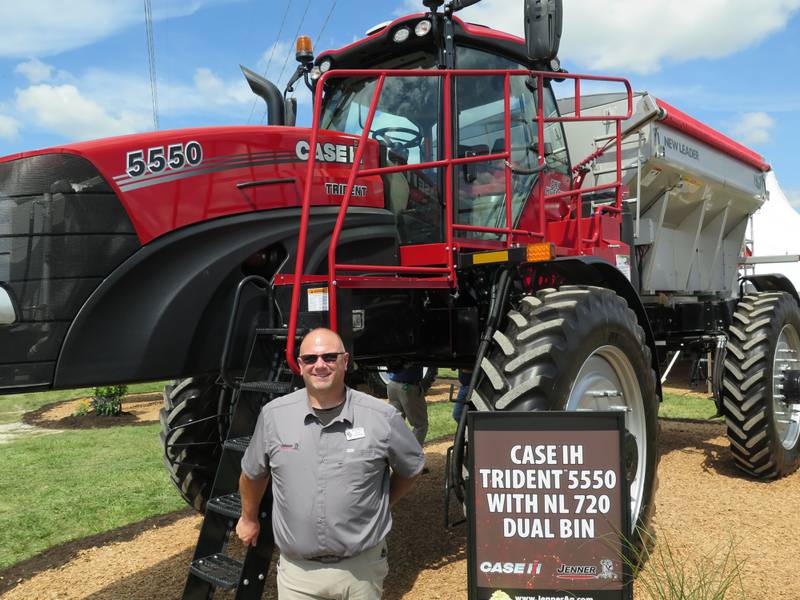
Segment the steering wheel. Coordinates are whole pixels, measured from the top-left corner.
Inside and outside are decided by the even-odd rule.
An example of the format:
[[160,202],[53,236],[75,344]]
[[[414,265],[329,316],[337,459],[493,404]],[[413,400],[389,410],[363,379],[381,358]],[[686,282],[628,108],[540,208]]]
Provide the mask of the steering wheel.
[[[423,136],[421,131],[416,131],[409,128],[401,127],[385,127],[372,132],[372,138],[384,143],[391,148],[397,148],[408,149],[420,146],[423,140]],[[410,139],[395,138],[395,134],[401,134],[413,136]]]

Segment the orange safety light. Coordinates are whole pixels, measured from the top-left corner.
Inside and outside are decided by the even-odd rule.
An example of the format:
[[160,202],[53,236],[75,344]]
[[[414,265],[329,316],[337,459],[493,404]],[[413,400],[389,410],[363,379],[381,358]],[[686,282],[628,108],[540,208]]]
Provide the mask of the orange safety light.
[[296,59],[300,62],[308,62],[313,61],[313,45],[310,37],[304,35],[298,37],[296,41]]
[[555,256],[555,245],[550,242],[542,242],[538,243],[526,244],[526,258],[528,262],[538,262],[552,260]]

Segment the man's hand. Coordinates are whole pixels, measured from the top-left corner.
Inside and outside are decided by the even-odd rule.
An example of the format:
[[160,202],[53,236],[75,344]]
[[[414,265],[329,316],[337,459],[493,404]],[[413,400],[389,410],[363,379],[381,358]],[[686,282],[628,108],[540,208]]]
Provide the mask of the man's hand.
[[252,520],[242,516],[239,520],[236,526],[236,534],[245,545],[246,546],[256,546],[258,537],[260,530],[260,525],[258,520]]
[[259,507],[268,483],[269,479],[257,480],[253,480],[248,478],[243,471],[240,476],[239,485],[239,489],[242,506],[241,516],[236,527],[236,531],[237,535],[246,546],[256,546],[260,530],[259,515]]

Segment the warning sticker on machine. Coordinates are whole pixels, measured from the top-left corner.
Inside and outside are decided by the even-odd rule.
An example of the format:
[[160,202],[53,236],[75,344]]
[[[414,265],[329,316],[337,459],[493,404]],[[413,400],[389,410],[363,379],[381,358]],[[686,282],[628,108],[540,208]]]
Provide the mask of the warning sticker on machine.
[[630,257],[625,255],[616,255],[615,259],[617,268],[631,281],[631,274]]
[[307,290],[308,304],[308,311],[313,312],[328,311],[328,292],[327,288],[311,288]]
[[652,168],[642,179],[641,184],[643,187],[647,187],[652,184],[657,177],[661,174],[661,170],[657,168]]

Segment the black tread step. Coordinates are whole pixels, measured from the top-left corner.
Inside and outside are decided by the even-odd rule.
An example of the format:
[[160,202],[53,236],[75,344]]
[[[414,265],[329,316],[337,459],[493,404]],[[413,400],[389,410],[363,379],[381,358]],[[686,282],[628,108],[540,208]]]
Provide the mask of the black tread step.
[[243,563],[225,555],[221,554],[215,554],[199,559],[195,560],[191,563],[190,572],[201,579],[221,588],[228,589],[235,589],[238,585],[243,567]]
[[212,498],[207,502],[207,511],[212,511],[223,515],[229,517],[238,519],[241,515],[241,498],[239,492],[234,492],[229,494]]
[[250,382],[242,382],[240,386],[241,391],[251,391],[272,394],[287,394],[295,390],[290,382],[272,381],[254,381]]
[[235,450],[243,453],[245,452],[250,442],[251,436],[244,436],[236,438],[232,438],[225,440],[223,445],[225,449]]

